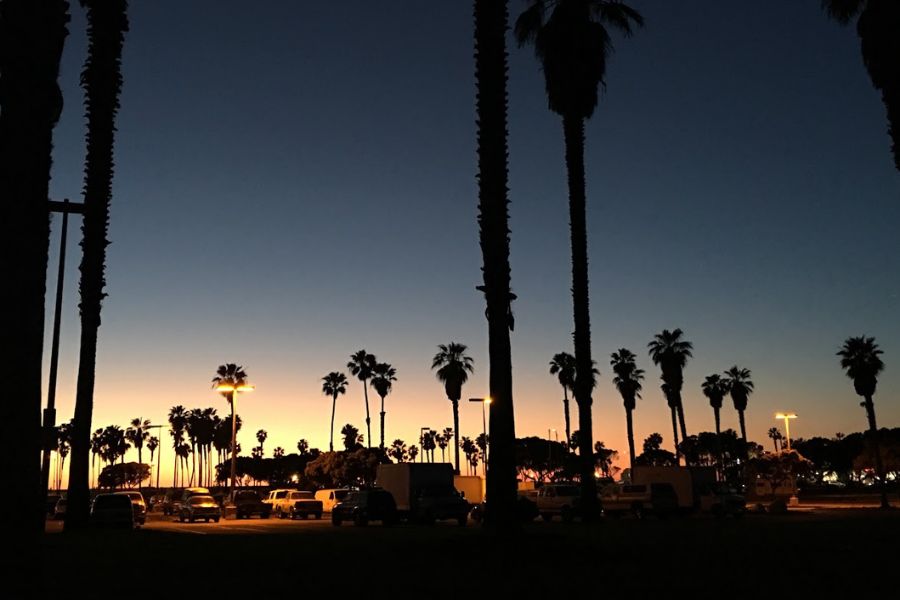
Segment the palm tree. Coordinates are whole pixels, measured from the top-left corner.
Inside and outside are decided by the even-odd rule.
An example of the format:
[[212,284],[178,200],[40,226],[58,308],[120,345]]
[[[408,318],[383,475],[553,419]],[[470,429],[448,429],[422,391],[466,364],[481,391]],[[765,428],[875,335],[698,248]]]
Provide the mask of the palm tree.
[[612,354],[610,363],[615,374],[613,382],[623,399],[626,412],[627,424],[627,432],[629,447],[630,465],[633,470],[636,455],[635,450],[632,413],[636,406],[636,399],[640,397],[644,375],[644,370],[636,367],[636,355],[626,348],[622,348]]
[[364,436],[359,433],[359,429],[349,423],[342,427],[340,432],[343,438],[343,443],[345,451],[353,451],[361,448],[364,441]]
[[92,418],[98,332],[101,322],[101,306],[105,293],[105,265],[113,170],[113,152],[115,123],[122,83],[121,59],[124,34],[128,29],[127,0],[80,0],[87,12],[88,32],[88,55],[80,78],[85,92],[85,107],[88,126],[84,184],[83,232],[80,289],[80,304],[81,330],[75,406],[75,425],[70,472],[70,489],[66,518],[66,528],[86,527],[89,514],[89,472],[90,430]]
[[408,451],[409,461],[414,463],[418,455],[419,451],[418,447],[414,444],[409,447]]
[[[492,399],[490,415],[490,433],[496,439],[491,457],[492,478],[488,482],[489,524],[503,531],[515,528],[516,487],[515,438],[510,332],[514,327],[512,304],[516,297],[511,288],[508,200],[507,71],[506,32],[508,25],[508,3],[504,0],[474,0],[474,20],[477,146],[478,220],[482,262],[483,284],[477,287],[485,296],[488,336],[489,395]],[[459,473],[458,433],[455,438],[455,470]],[[458,432],[457,404],[454,403],[454,431]]]
[[101,454],[103,447],[103,429],[98,427],[91,436],[90,444],[92,457],[91,458],[91,467],[95,474],[94,479],[96,486],[97,474],[95,466],[96,457]]
[[[5,368],[16,375],[8,380],[7,389],[14,402],[5,402],[0,420],[4,477],[15,482],[21,493],[2,507],[5,528],[13,534],[13,547],[25,542],[18,537],[44,531],[46,514],[40,493],[42,372],[46,279],[50,232],[47,204],[51,166],[52,134],[61,113],[63,100],[57,80],[69,20],[68,1],[5,0],[0,7],[0,62],[3,72],[3,90],[0,96],[0,196],[3,200],[4,222],[16,224],[4,233],[4,256],[8,256],[4,274],[4,287],[16,293],[6,295],[3,323]],[[22,518],[22,504],[27,516]],[[86,447],[89,434],[84,433]]]
[[380,442],[379,447],[384,450],[385,430],[385,417],[384,402],[386,395],[390,393],[392,389],[392,382],[396,381],[396,369],[387,363],[377,363],[372,369],[372,378],[371,385],[376,391],[381,399],[380,424]]
[[[474,372],[474,360],[466,354],[467,346],[456,342],[451,342],[446,345],[442,344],[438,345],[439,352],[434,356],[431,369],[437,369],[436,376],[445,386],[445,392],[452,405],[454,425],[454,446],[459,448],[459,403],[462,393],[462,386],[467,382],[469,374]],[[459,474],[459,453],[455,452],[455,472]]]
[[[154,462],[155,451],[159,448],[160,442],[159,438],[155,436],[151,436],[147,441],[147,447],[150,452],[150,460],[151,466]],[[156,488],[159,489],[159,469],[157,466],[157,477]],[[152,471],[151,473],[151,484],[152,482]]]
[[183,405],[176,405],[170,409],[168,416],[168,420],[170,427],[170,432],[173,442],[173,447],[175,458],[175,468],[173,472],[173,487],[177,487],[177,481],[179,458],[177,451],[183,442],[185,428],[187,421],[187,411]]
[[338,396],[346,393],[347,379],[346,375],[340,372],[331,372],[322,378],[323,383],[322,388],[323,393],[327,396],[331,396],[333,401],[331,421],[331,429],[329,445],[329,451],[334,452],[333,440],[335,412],[336,408],[336,400]]
[[879,432],[877,426],[873,398],[876,391],[879,374],[884,370],[884,364],[881,358],[883,352],[875,341],[874,337],[861,336],[847,338],[837,354],[840,358],[841,367],[846,371],[846,375],[853,381],[855,392],[864,399],[861,405],[865,408],[868,422],[868,433],[873,445],[877,473],[880,481],[881,495],[881,508],[888,508],[885,472],[880,449]]
[[[135,418],[131,422],[125,433],[126,438],[138,452],[138,462],[142,464],[142,450],[145,443],[150,437],[149,429],[151,425],[151,421],[147,419]],[[139,481],[137,486],[141,487],[141,481]]]
[[285,452],[284,448],[280,447],[276,447],[273,451],[273,457],[276,458],[283,458],[285,454]]
[[404,441],[400,439],[395,439],[388,451],[388,456],[394,459],[398,464],[406,461],[409,455],[408,449]]
[[844,25],[849,24],[858,15],[857,32],[860,39],[863,61],[874,87],[881,92],[883,102],[887,111],[889,133],[892,140],[892,149],[895,166],[900,171],[900,46],[897,35],[900,30],[900,4],[894,0],[822,0],[823,7],[829,16]]
[[[676,422],[676,414],[680,421],[681,439],[687,439],[686,427],[681,397],[681,392],[683,385],[683,370],[686,365],[688,358],[692,357],[692,343],[683,339],[683,331],[677,328],[671,331],[665,329],[654,337],[648,345],[650,356],[655,365],[660,366],[662,373],[661,378],[663,382],[662,389],[672,413],[673,427]],[[675,444],[676,458],[678,455],[678,431],[675,427]]]
[[266,431],[261,429],[256,432],[256,438],[259,444],[260,452],[264,454],[264,443],[267,439],[268,435]]
[[59,490],[62,484],[62,475],[65,469],[65,464],[66,458],[69,453],[71,447],[72,421],[60,424],[57,428],[57,452],[59,456],[59,474],[57,478],[56,488]]
[[574,389],[575,377],[576,370],[575,365],[575,358],[570,354],[565,352],[561,352],[554,355],[550,363],[550,375],[558,375],[558,380],[564,391],[564,408],[566,443],[568,448],[568,443],[571,438],[568,391]]
[[304,456],[308,454],[310,450],[309,443],[306,439],[300,439],[297,444],[298,452],[300,456]]
[[347,367],[351,374],[359,379],[363,384],[366,413],[366,423],[368,440],[371,448],[371,439],[370,416],[366,381],[371,378],[373,374],[373,369],[377,362],[376,357],[362,349],[351,355],[351,360],[347,363]]
[[773,427],[768,430],[767,434],[769,438],[773,441],[774,450],[775,454],[779,452],[779,447],[778,443],[782,436],[780,432],[776,427]]
[[226,363],[217,367],[216,374],[211,380],[213,389],[228,386],[232,391],[221,391],[221,395],[226,398],[231,411],[232,436],[229,444],[231,463],[230,479],[232,491],[234,491],[236,477],[237,435],[235,407],[235,397],[240,387],[248,385],[248,377],[242,366],[232,363]]
[[750,369],[740,368],[736,365],[725,371],[725,384],[731,396],[735,408],[739,415],[739,420],[742,438],[745,443],[747,442],[744,411],[746,410],[749,396],[754,390],[754,383],[750,380],[751,374]]
[[620,2],[605,0],[532,0],[531,4],[516,21],[515,34],[519,44],[533,43],[537,57],[542,64],[550,109],[562,117],[565,142],[568,179],[572,267],[572,285],[576,374],[574,393],[579,409],[579,428],[583,436],[580,457],[582,489],[582,509],[589,519],[593,515],[596,504],[592,432],[591,397],[595,382],[592,372],[593,360],[591,355],[584,157],[584,121],[592,116],[598,102],[598,87],[605,84],[607,62],[613,48],[607,26],[613,27],[628,36],[632,33],[632,25],[641,26],[643,22],[641,14]]
[[726,381],[721,378],[718,374],[713,374],[706,377],[701,386],[702,393],[709,399],[710,406],[713,408],[714,414],[717,449],[717,458],[719,465],[719,469],[723,468],[721,452],[721,428],[720,413],[723,403],[724,398],[728,393],[728,387]]

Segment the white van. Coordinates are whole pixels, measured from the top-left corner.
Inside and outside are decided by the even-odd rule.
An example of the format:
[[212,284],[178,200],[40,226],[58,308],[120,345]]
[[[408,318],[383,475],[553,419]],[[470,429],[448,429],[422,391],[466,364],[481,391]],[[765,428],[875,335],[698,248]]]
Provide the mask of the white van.
[[322,502],[323,510],[325,512],[331,512],[334,506],[338,503],[342,502],[349,493],[349,489],[344,488],[342,489],[325,489],[315,492],[315,499]]

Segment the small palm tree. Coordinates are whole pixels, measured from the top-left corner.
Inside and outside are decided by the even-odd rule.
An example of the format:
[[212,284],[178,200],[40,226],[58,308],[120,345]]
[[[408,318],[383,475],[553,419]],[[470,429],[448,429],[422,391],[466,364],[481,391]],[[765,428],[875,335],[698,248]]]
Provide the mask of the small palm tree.
[[721,446],[721,426],[720,413],[723,403],[724,398],[728,393],[728,387],[726,381],[721,378],[718,374],[713,374],[706,377],[701,386],[702,393],[707,397],[714,412],[714,416],[717,448],[717,460],[719,464],[719,469],[723,468]]
[[396,375],[396,369],[387,363],[376,363],[372,369],[372,378],[371,385],[376,391],[380,397],[381,401],[380,422],[380,442],[379,447],[384,450],[385,430],[385,412],[384,405],[385,397],[392,391],[392,383],[397,380]]
[[745,419],[745,411],[747,407],[749,397],[754,390],[754,384],[750,378],[752,372],[748,369],[740,368],[736,365],[725,371],[725,384],[731,396],[734,406],[738,413],[742,438],[745,443],[747,442]]
[[307,455],[310,451],[310,447],[308,441],[305,439],[300,439],[297,444],[298,452],[301,457]]
[[607,26],[617,29],[627,36],[631,35],[633,26],[642,26],[643,20],[640,14],[621,2],[604,0],[531,0],[530,6],[520,15],[515,24],[515,35],[520,46],[533,42],[536,55],[543,68],[550,110],[561,116],[565,143],[565,158],[568,176],[570,229],[572,264],[572,286],[576,374],[574,393],[579,409],[579,429],[583,432],[584,444],[580,452],[581,497],[583,513],[589,518],[593,515],[596,504],[591,410],[594,379],[590,374],[594,363],[591,352],[584,150],[585,144],[584,121],[592,116],[598,103],[600,85],[605,86],[606,69],[613,47]]
[[394,459],[398,463],[405,462],[408,457],[408,449],[405,443],[400,439],[395,439],[391,445],[387,453],[389,457]]
[[95,464],[97,456],[100,455],[103,449],[103,428],[98,428],[92,433],[90,441],[90,446],[92,457],[91,466],[95,473],[94,481],[96,486],[97,476]]
[[900,4],[894,0],[822,0],[823,7],[829,16],[845,26],[858,16],[857,25],[857,32],[860,39],[863,61],[874,87],[881,92],[883,102],[886,108],[895,166],[900,171],[900,50],[897,43],[897,37],[900,30]]
[[636,406],[636,399],[640,397],[644,375],[644,370],[636,367],[636,355],[626,348],[622,348],[612,354],[610,363],[615,374],[613,382],[623,399],[626,412],[627,424],[627,434],[628,438],[631,468],[633,468],[636,456],[634,438],[632,413]]
[[276,447],[273,451],[273,457],[276,458],[283,458],[285,454],[285,452],[284,448],[280,447]]
[[847,338],[837,354],[840,358],[841,367],[846,371],[846,375],[853,381],[855,392],[864,399],[861,405],[865,408],[869,427],[868,433],[874,447],[874,453],[877,473],[880,481],[881,493],[881,508],[889,508],[887,497],[885,472],[880,450],[879,433],[877,426],[873,398],[877,387],[878,377],[885,367],[881,357],[883,352],[875,341],[875,337],[860,336]]
[[345,451],[353,451],[358,449],[363,446],[364,436],[360,434],[358,428],[348,423],[342,428],[340,432],[343,437],[343,443]]
[[773,427],[768,430],[767,435],[773,442],[774,450],[775,454],[779,452],[779,447],[778,443],[782,436],[780,432],[776,427]]
[[568,391],[574,391],[576,369],[574,356],[566,352],[561,352],[554,355],[549,364],[551,375],[557,375],[558,380],[564,391],[564,409],[565,431],[568,448],[568,442],[571,438],[569,403]]
[[367,381],[373,376],[373,369],[377,363],[376,357],[372,354],[367,353],[364,349],[362,349],[351,355],[351,360],[347,363],[347,367],[351,374],[359,379],[362,383],[364,391],[364,396],[366,412],[366,419],[367,435],[371,447],[371,439],[370,417],[367,388]]
[[[151,427],[151,421],[148,419],[135,418],[131,422],[125,433],[126,438],[138,452],[138,462],[142,464],[142,451],[143,447],[150,436],[149,428]],[[141,487],[141,481],[139,481],[137,486]]]
[[409,462],[415,462],[418,455],[419,451],[418,447],[414,444],[410,445],[408,450]]
[[[683,372],[688,360],[692,355],[693,344],[683,339],[683,331],[677,328],[671,331],[665,330],[658,334],[654,338],[648,345],[650,356],[653,362],[661,368],[662,389],[672,413],[673,425],[676,421],[676,415],[680,421],[681,439],[687,439],[685,418],[681,398],[681,392],[683,385]],[[676,456],[678,456],[678,430],[674,427],[674,437]]]
[[347,379],[346,375],[340,372],[329,372],[323,379],[322,390],[326,396],[331,396],[333,401],[331,421],[329,448],[330,453],[334,451],[333,440],[335,411],[336,409],[336,400],[338,396],[346,393]]
[[[454,425],[454,446],[459,448],[459,403],[462,393],[462,386],[467,382],[469,374],[474,372],[474,360],[466,354],[467,346],[456,342],[451,342],[446,345],[442,344],[438,345],[439,352],[434,356],[431,369],[437,369],[436,376],[444,385],[446,394],[452,405]],[[459,474],[459,454],[455,452],[455,471]]]
[[259,444],[260,452],[264,454],[264,443],[269,435],[265,430],[261,429],[256,432],[256,438]]

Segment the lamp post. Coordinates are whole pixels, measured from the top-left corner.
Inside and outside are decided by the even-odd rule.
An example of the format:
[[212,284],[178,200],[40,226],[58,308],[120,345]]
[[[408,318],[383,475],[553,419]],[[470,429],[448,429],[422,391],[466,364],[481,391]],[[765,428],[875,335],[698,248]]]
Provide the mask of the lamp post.
[[557,443],[558,441],[558,434],[556,429],[548,428],[548,468],[552,463],[552,448],[551,441],[552,443],[551,432],[557,434],[556,437]]
[[229,393],[231,397],[231,421],[232,431],[231,442],[230,489],[230,495],[233,500],[236,485],[236,405],[238,392],[250,392],[254,390],[255,386],[248,384],[243,384],[236,386],[228,383],[219,385],[214,389],[220,392]]
[[[156,481],[157,495],[159,492],[159,480],[160,476],[161,454],[161,450],[164,445],[161,439],[158,446],[157,461],[157,474]],[[147,429],[152,429],[154,428],[162,430],[163,425],[152,425],[147,427]],[[152,478],[152,471],[151,473],[151,480]]]
[[789,425],[790,419],[797,419],[797,415],[793,413],[776,413],[774,418],[784,420],[785,429],[786,433],[787,446],[787,450],[791,452],[790,431]]

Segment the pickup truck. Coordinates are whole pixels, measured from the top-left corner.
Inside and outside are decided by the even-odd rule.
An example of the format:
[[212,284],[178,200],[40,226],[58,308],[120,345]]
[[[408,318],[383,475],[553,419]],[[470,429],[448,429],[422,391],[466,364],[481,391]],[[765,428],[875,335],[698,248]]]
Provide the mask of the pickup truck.
[[276,515],[280,518],[306,518],[313,516],[320,520],[323,512],[323,506],[321,500],[315,500],[313,492],[284,489],[278,489],[270,491],[267,498],[263,502],[271,507],[271,513]]
[[563,521],[568,522],[572,521],[577,512],[580,494],[580,488],[573,484],[546,484],[538,490],[534,499],[537,505],[538,512],[545,521],[551,521],[554,516],[558,515]]
[[256,513],[263,519],[269,519],[273,508],[268,504],[263,502],[257,493],[251,490],[242,490],[235,493],[233,502],[235,506],[235,515],[237,519],[245,518],[249,518]]

